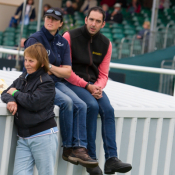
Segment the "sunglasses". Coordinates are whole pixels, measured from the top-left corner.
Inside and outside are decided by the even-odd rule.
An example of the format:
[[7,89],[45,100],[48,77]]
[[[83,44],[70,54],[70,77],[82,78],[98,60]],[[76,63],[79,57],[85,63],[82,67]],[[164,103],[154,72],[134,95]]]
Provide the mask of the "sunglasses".
[[62,17],[62,14],[58,11],[52,10],[54,9],[50,9],[46,11],[46,13],[50,13],[49,14],[54,12],[55,14],[56,15],[60,17]]

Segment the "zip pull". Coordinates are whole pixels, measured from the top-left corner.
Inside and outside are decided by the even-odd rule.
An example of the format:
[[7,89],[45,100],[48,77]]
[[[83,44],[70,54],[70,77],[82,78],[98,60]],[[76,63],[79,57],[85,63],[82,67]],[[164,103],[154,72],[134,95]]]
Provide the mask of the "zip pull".
[[91,38],[91,44],[92,42],[92,36]]

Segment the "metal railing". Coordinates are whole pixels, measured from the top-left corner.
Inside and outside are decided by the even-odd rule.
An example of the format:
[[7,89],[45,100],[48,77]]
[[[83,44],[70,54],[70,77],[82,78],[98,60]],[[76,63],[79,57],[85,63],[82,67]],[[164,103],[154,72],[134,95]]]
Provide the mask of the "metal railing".
[[[175,75],[175,70],[170,70],[158,68],[147,67],[143,66],[138,66],[130,65],[115,63],[110,63],[110,68],[113,68],[122,69],[135,71],[146,72],[151,73],[162,74]],[[8,49],[0,48],[0,53],[7,53],[17,55],[18,53],[18,51],[16,50],[12,50]],[[19,53],[22,57],[24,53],[24,51],[21,51]]]
[[[128,57],[132,57],[134,56],[143,54],[148,52],[149,39],[150,35],[149,36],[148,31],[145,31],[145,32],[142,39],[137,39],[136,35],[135,35],[131,38],[125,37],[121,39],[120,43],[118,43],[119,47],[114,48],[118,50],[118,57],[115,59],[119,59]],[[160,49],[162,49],[175,45],[175,23],[171,21],[171,22],[166,25],[166,27],[161,26],[157,28],[157,31],[155,32],[156,42],[155,46],[155,50]],[[124,46],[127,45],[127,47]]]
[[[162,74],[160,75],[159,88],[159,92],[166,94],[173,95],[174,89],[174,76],[172,75],[168,75]],[[175,70],[175,56],[173,60],[163,60],[161,64],[161,68],[169,69],[174,70]]]

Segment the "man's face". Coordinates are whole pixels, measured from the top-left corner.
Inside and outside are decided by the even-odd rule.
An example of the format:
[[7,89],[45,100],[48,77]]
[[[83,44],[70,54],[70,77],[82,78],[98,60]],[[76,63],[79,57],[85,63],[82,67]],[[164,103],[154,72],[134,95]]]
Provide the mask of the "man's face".
[[91,11],[87,19],[87,16],[85,19],[85,23],[87,27],[88,32],[93,36],[94,35],[102,28],[105,26],[105,22],[103,21],[103,17],[102,13],[101,13],[97,11]]
[[59,28],[62,26],[63,22],[61,22],[61,21],[54,18],[50,16],[46,16],[45,19],[44,25],[47,30],[51,33],[52,32],[56,32],[58,29]]

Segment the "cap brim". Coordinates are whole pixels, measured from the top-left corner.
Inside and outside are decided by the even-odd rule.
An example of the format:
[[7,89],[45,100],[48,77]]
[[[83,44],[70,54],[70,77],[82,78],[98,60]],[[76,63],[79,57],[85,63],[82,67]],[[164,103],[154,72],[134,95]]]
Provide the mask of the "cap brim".
[[58,15],[56,15],[52,13],[50,14],[46,14],[43,16],[51,16],[56,19],[59,20],[63,19],[62,18],[57,16]]

